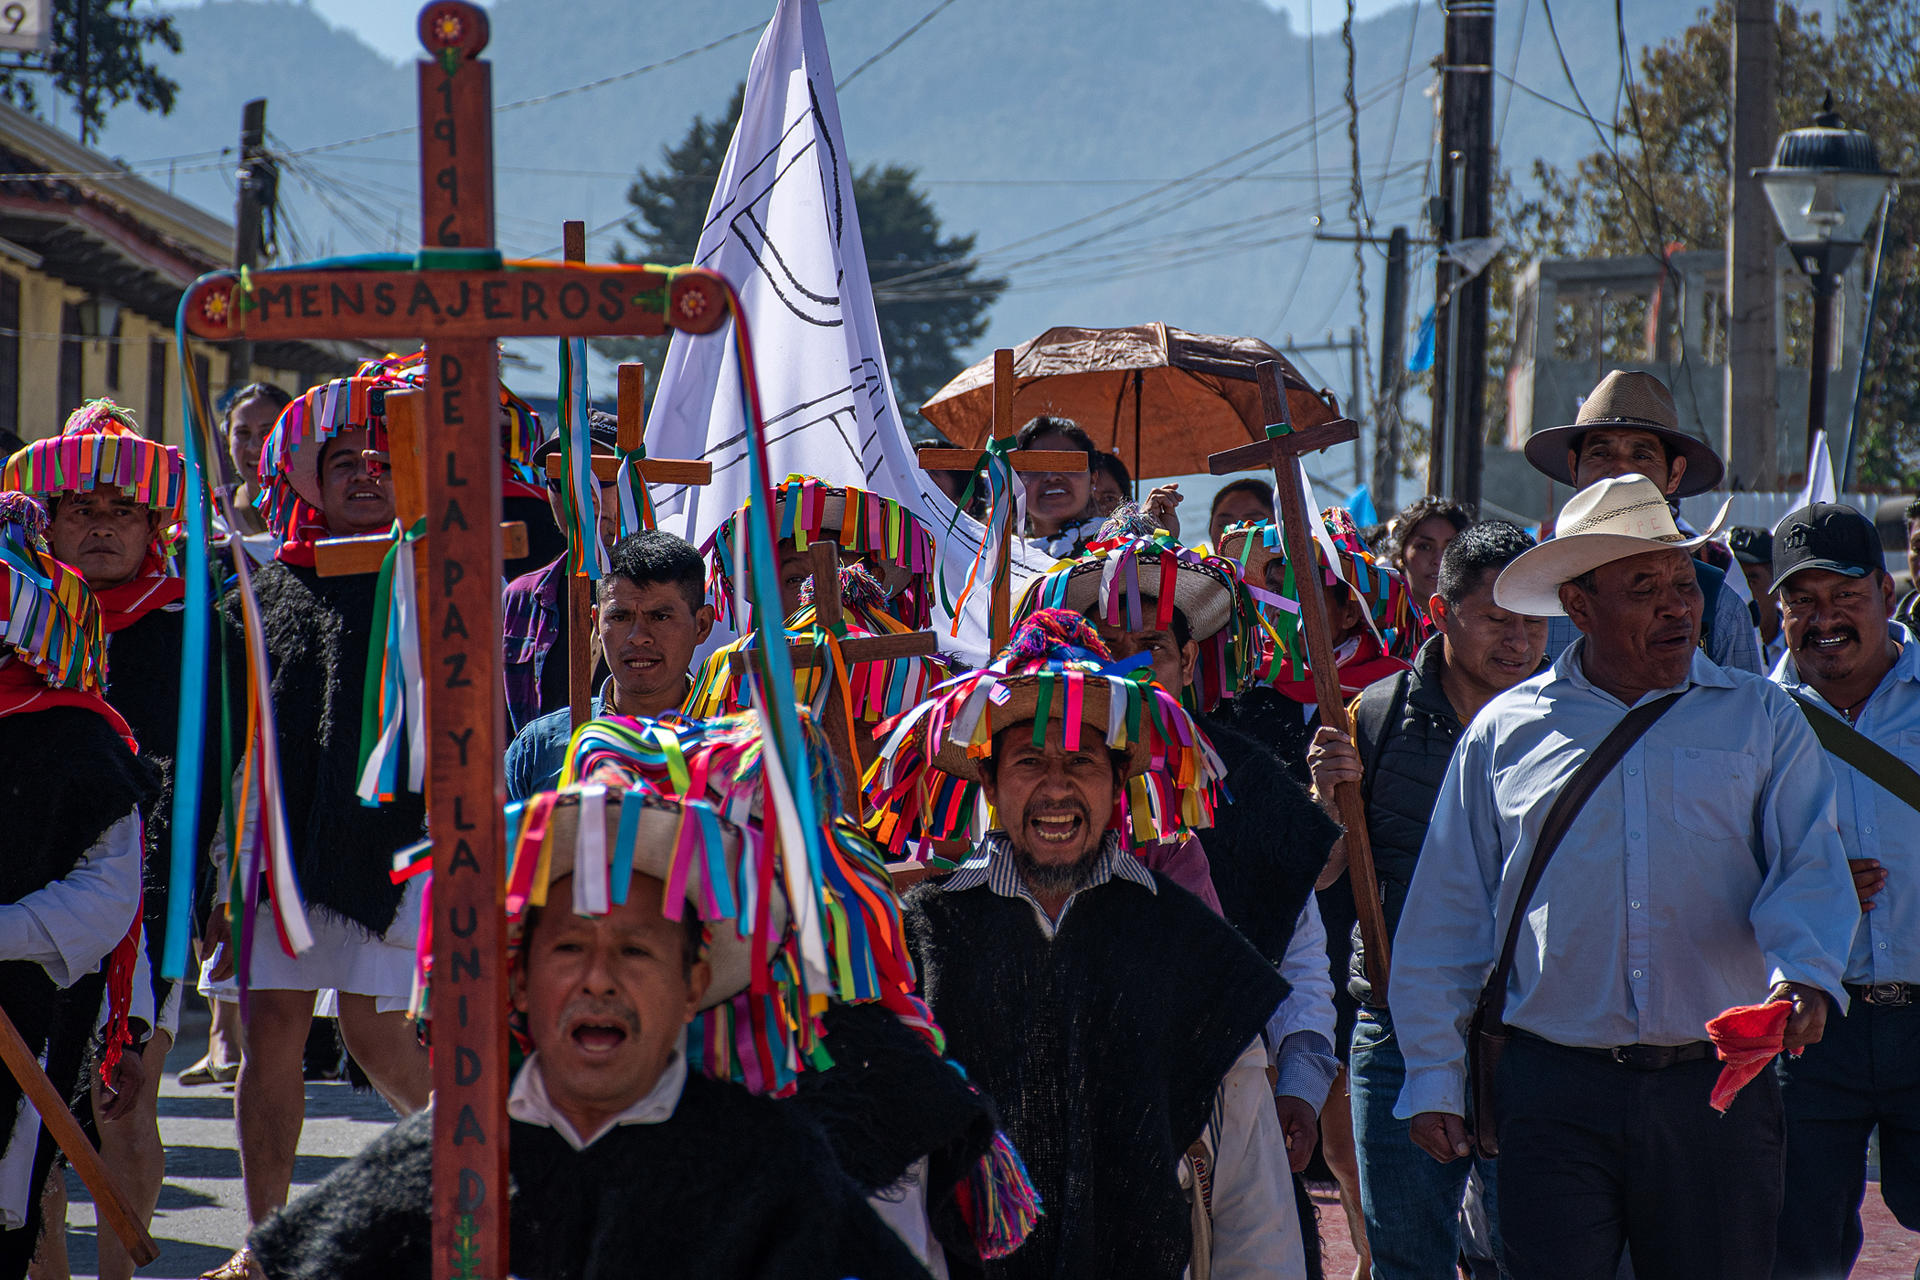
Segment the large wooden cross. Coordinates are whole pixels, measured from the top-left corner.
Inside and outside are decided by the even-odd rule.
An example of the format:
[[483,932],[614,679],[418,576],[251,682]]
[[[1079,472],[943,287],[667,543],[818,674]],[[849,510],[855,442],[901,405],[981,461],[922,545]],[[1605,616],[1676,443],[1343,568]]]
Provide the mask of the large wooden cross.
[[669,327],[708,333],[728,317],[724,282],[698,268],[668,273],[629,265],[504,264],[494,242],[490,67],[479,55],[489,36],[485,11],[466,0],[433,0],[420,13],[419,34],[429,57],[418,63],[423,248],[415,258],[372,263],[369,268],[296,268],[203,276],[182,299],[189,331],[207,341],[352,338],[425,341],[428,370],[422,443],[427,556],[424,640],[431,648],[427,689],[434,958],[433,1273],[437,1280],[507,1276],[507,986],[504,962],[504,704],[502,678],[498,339],[509,336],[659,336]]
[[[1308,521],[1320,517],[1306,508],[1299,463],[1301,456],[1356,439],[1359,427],[1351,420],[1341,419],[1297,432],[1289,425],[1279,363],[1261,360],[1256,368],[1268,438],[1209,455],[1209,472],[1217,476],[1269,465],[1275,478],[1285,558],[1295,569],[1302,625],[1321,723],[1353,735],[1345,700],[1342,695],[1327,609],[1317,575],[1302,567],[1317,563]],[[1338,786],[1334,798],[1344,827],[1348,862],[1362,936],[1367,977],[1378,1002],[1385,1004],[1390,964],[1388,934],[1368,837],[1362,793],[1356,782]]]
[[[990,598],[990,621],[991,653],[996,653],[1006,644],[1010,631],[1010,554],[1013,531],[1011,519],[1001,534]],[[1015,434],[1012,418],[1015,389],[1012,349],[1003,348],[995,350],[992,390],[992,436],[997,440],[1007,440]],[[1079,451],[1039,450],[1015,450],[1007,454],[1016,472],[1085,472],[1088,468],[1087,456]],[[922,470],[976,471],[981,464],[982,454],[958,448],[929,448],[920,450],[917,459]]]

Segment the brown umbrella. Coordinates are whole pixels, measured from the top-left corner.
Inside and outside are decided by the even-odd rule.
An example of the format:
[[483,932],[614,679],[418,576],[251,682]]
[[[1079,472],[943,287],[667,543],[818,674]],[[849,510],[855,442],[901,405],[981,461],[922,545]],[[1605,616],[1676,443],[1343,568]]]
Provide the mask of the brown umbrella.
[[[1340,419],[1339,407],[1330,392],[1316,392],[1278,351],[1258,339],[1190,333],[1158,322],[1116,329],[1053,328],[1015,349],[1013,418],[1019,424],[1043,414],[1068,418],[1079,424],[1099,446],[1126,461],[1137,479],[1207,472],[1207,455],[1265,436],[1254,369],[1259,360],[1275,360],[1281,365],[1290,418],[1297,429]],[[955,446],[982,448],[991,430],[992,358],[964,370],[921,407],[921,411]]]

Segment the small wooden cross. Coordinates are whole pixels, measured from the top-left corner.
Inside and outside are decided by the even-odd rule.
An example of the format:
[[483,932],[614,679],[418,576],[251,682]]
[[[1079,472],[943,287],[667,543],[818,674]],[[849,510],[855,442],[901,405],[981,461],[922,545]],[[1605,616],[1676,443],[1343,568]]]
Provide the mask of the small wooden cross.
[[432,648],[426,676],[434,963],[432,1262],[434,1280],[474,1280],[508,1274],[507,982],[505,968],[504,705],[502,675],[498,339],[503,337],[660,336],[670,327],[703,334],[721,327],[730,311],[724,281],[701,268],[665,272],[641,266],[504,262],[494,243],[491,66],[479,56],[490,38],[487,13],[469,0],[432,0],[421,10],[417,29],[427,54],[417,65],[423,248],[372,266],[209,273],[188,288],[182,304],[187,329],[205,341],[347,338],[425,342],[427,373],[418,454],[426,529],[422,642]]
[[[840,637],[844,632],[844,608],[839,580],[838,542],[823,538],[810,544],[815,627]],[[937,649],[937,638],[931,630],[841,639],[838,645],[851,679],[854,669],[866,663],[932,655]],[[849,809],[857,815],[861,784],[860,757],[855,740],[855,726],[849,723],[842,699],[827,693],[821,724],[852,800]],[[796,667],[823,665],[829,661],[824,648],[804,639],[791,642],[789,652]],[[738,680],[746,671],[750,655],[738,649],[729,658],[731,674]]]
[[[1006,644],[1010,631],[1010,551],[1013,532],[1011,519],[1002,534],[990,598],[990,631],[992,652],[996,653]],[[1012,420],[1015,389],[1012,349],[1003,348],[995,350],[992,401],[992,435],[1002,441],[1016,434]],[[1040,450],[1015,450],[1008,455],[1015,472],[1086,472],[1087,456],[1080,451]],[[920,469],[974,471],[981,463],[981,454],[959,448],[930,448],[918,452]]]
[[[567,575],[569,702],[571,722],[576,728],[590,719],[594,662],[591,645],[593,593],[592,581],[583,575]],[[624,453],[639,449],[643,443],[645,366],[638,362],[624,362],[618,366],[618,449]],[[640,464],[642,482],[703,486],[711,483],[712,464],[708,461],[645,459]],[[576,263],[585,261],[585,222],[571,219],[563,224],[563,260]],[[593,454],[592,465],[597,483],[616,479],[619,459]],[[548,478],[564,477],[565,461],[556,453],[546,459]]]
[[[1275,478],[1285,559],[1294,566],[1304,634],[1321,722],[1351,736],[1352,730],[1340,685],[1326,605],[1317,574],[1299,566],[1314,566],[1316,558],[1308,520],[1320,518],[1307,510],[1298,464],[1300,456],[1356,439],[1359,427],[1351,420],[1341,419],[1296,433],[1289,425],[1279,363],[1263,360],[1255,366],[1269,438],[1209,455],[1209,471],[1216,476],[1270,465]],[[1347,854],[1362,936],[1367,977],[1377,1000],[1385,1004],[1390,964],[1389,938],[1367,831],[1364,802],[1358,783],[1343,783],[1334,793],[1345,834]]]

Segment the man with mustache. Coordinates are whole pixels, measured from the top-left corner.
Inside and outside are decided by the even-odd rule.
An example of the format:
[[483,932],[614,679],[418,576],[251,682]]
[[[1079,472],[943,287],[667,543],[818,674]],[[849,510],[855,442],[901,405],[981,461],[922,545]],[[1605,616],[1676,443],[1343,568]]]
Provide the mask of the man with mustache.
[[[866,1203],[805,1111],[714,1076],[711,1030],[690,1034],[688,1024],[718,1016],[754,980],[756,932],[710,885],[742,876],[741,829],[708,813],[692,856],[723,871],[684,878],[685,900],[666,899],[684,813],[679,803],[596,785],[554,797],[547,877],[509,907],[509,985],[515,1031],[529,1051],[508,1093],[511,1274],[531,1280],[609,1280],[636,1275],[672,1280],[907,1280],[927,1273]],[[423,1111],[396,1125],[325,1182],[262,1225],[252,1237],[259,1274],[274,1280],[425,1280],[432,1275],[432,1117]],[[778,887],[762,905],[777,936],[787,916]],[[589,821],[604,827],[595,866],[578,835]],[[624,883],[613,876],[623,838],[632,873]]]
[[[403,1115],[424,1107],[431,1089],[427,1056],[407,1022],[419,914],[419,881],[396,886],[389,877],[393,853],[419,840],[426,820],[422,796],[402,790],[393,802],[370,808],[358,796],[363,695],[375,609],[375,576],[320,577],[313,566],[317,539],[386,533],[395,519],[391,471],[371,460],[385,445],[385,394],[403,385],[381,377],[352,377],[313,387],[282,411],[262,455],[260,507],[281,544],[275,561],[253,576],[265,631],[287,833],[315,942],[297,959],[278,946],[272,904],[260,901],[253,922],[248,1012],[234,1107],[249,1219],[258,1223],[286,1201],[305,1110],[302,1055],[319,991],[335,990],[345,1045],[389,1104]],[[207,937],[217,956],[208,993],[235,998],[233,940],[242,934],[230,924],[229,877],[221,873]],[[256,777],[242,764],[235,779],[240,848],[249,847],[261,800],[240,787],[241,778]],[[224,1280],[247,1274],[244,1249],[212,1274]],[[222,604],[230,625],[239,632],[241,608],[236,589]]]
[[[1554,481],[1582,491],[1602,479],[1639,475],[1649,478],[1672,505],[1683,497],[1712,491],[1724,477],[1724,463],[1705,442],[1681,430],[1672,393],[1654,374],[1616,369],[1608,374],[1581,403],[1575,423],[1533,431],[1525,443],[1525,456],[1533,467]],[[1742,600],[1724,587],[1724,571],[1702,562],[1695,571],[1703,596],[1701,645],[1716,665],[1764,674],[1758,635]],[[1553,661],[1579,635],[1566,619],[1550,618],[1546,656]]]
[[[1677,529],[1659,487],[1640,475],[1601,481],[1568,501],[1554,538],[1518,556],[1495,580],[1494,603],[1513,614],[1569,616],[1582,634],[1547,670],[1490,700],[1463,734],[1448,767],[1397,929],[1391,989],[1406,1078],[1394,1116],[1411,1121],[1412,1141],[1443,1164],[1468,1155],[1464,1028],[1507,937],[1514,940],[1503,1018],[1513,1034],[1493,1081],[1493,1114],[1475,1117],[1483,1136],[1497,1123],[1500,1226],[1506,1264],[1517,1280],[1611,1280],[1627,1250],[1640,1280],[1749,1280],[1772,1269],[1778,1217],[1804,1208],[1783,1204],[1780,1087],[1765,1073],[1734,1095],[1723,1115],[1707,1104],[1721,1071],[1704,1025],[1725,1011],[1766,1001],[1790,1004],[1783,1039],[1789,1052],[1819,1041],[1831,1001],[1846,1004],[1842,974],[1859,912],[1833,812],[1833,775],[1805,718],[1784,691],[1751,673],[1723,670],[1697,648],[1702,600],[1688,538]],[[1572,774],[1634,707],[1673,697],[1606,773],[1550,853],[1528,902],[1518,901],[1548,811]]]
[[[1075,610],[1085,616],[1118,659],[1147,656],[1154,679],[1193,712],[1226,766],[1226,798],[1216,804],[1213,827],[1184,841],[1138,846],[1148,865],[1217,904],[1221,914],[1276,967],[1292,989],[1268,1025],[1266,1036],[1277,1075],[1274,1092],[1293,1172],[1304,1169],[1318,1140],[1318,1117],[1341,1065],[1333,1047],[1335,1024],[1325,931],[1311,891],[1338,830],[1260,742],[1207,715],[1249,677],[1262,627],[1235,564],[1219,556],[1203,556],[1158,533],[1154,519],[1126,503],[1107,522],[1086,553],[1033,581],[1019,605],[1021,618],[1047,603]],[[1184,867],[1199,865],[1199,887],[1189,882]]]
[[[1873,778],[1828,739],[1840,828],[1862,909],[1844,974],[1849,1004],[1828,1022],[1824,1037],[1798,1058],[1781,1058],[1779,1072],[1786,1117],[1786,1192],[1792,1211],[1780,1216],[1777,1280],[1817,1280],[1846,1275],[1860,1252],[1863,1238],[1859,1210],[1864,1190],[1869,1135],[1879,1129],[1881,1196],[1903,1226],[1920,1231],[1920,882],[1920,821],[1912,801],[1886,790],[1887,773]],[[1895,758],[1881,762],[1912,786],[1920,784],[1920,651],[1909,628],[1890,620],[1895,594],[1873,523],[1848,506],[1818,502],[1785,516],[1774,536],[1772,590],[1779,595],[1788,654],[1773,677],[1820,726],[1853,738],[1854,750],[1875,743]]]
[[988,1277],[1091,1276],[1175,1280],[1190,1266],[1209,1265],[1212,1277],[1300,1277],[1305,1269],[1260,1034],[1287,989],[1272,965],[1191,894],[1141,865],[1126,837],[1175,837],[1184,821],[1203,826],[1221,763],[1184,709],[1138,665],[1123,669],[1080,615],[1049,607],[1021,622],[995,667],[961,676],[893,723],[868,794],[885,818],[912,827],[923,796],[965,797],[976,783],[998,818],[971,860],[947,879],[911,891],[904,919],[926,998],[947,1036],[947,1051],[995,1101],[1046,1208],[1032,1235],[1013,1255],[984,1264]]
[[[1359,748],[1335,728],[1319,727],[1309,757],[1315,794],[1332,812],[1334,788],[1350,780],[1362,784],[1368,830],[1389,936],[1400,920],[1441,781],[1459,736],[1487,701],[1539,671],[1545,639],[1546,622],[1502,609],[1494,600],[1494,583],[1503,568],[1535,544],[1511,523],[1489,521],[1471,525],[1450,540],[1439,558],[1436,588],[1425,607],[1438,631],[1415,655],[1413,669],[1368,686],[1352,706]],[[1381,1280],[1413,1280],[1447,1273],[1462,1250],[1458,1218],[1469,1171],[1465,1163],[1439,1166],[1408,1144],[1408,1125],[1391,1114],[1406,1073],[1386,1001],[1368,982],[1358,927],[1353,930],[1348,992],[1361,1005],[1351,1048],[1351,1094],[1361,1202],[1373,1274]],[[1347,859],[1343,840],[1329,862],[1329,874],[1337,874]],[[1482,1162],[1482,1182],[1492,1178],[1491,1162]]]

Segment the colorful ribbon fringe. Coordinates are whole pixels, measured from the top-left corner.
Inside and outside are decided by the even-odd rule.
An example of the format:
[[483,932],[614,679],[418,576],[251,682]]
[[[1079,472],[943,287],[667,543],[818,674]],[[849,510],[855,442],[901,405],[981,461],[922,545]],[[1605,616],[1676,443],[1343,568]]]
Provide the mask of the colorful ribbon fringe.
[[[1194,633],[1200,652],[1191,684],[1177,692],[1189,710],[1209,711],[1237,691],[1251,669],[1263,629],[1261,615],[1243,580],[1243,567],[1221,556],[1202,554],[1159,534],[1098,540],[1089,544],[1079,558],[1062,562],[1031,584],[1015,612],[1017,620],[1040,608],[1075,608],[1069,601],[1070,587],[1097,574],[1098,583],[1092,604],[1103,622],[1129,631],[1170,630],[1179,575],[1203,576],[1208,588],[1227,597],[1226,624],[1205,637]],[[1143,601],[1151,599],[1157,605],[1149,620]]]
[[392,543],[382,563],[377,582],[363,696],[358,797],[368,807],[393,801],[398,793],[398,772],[403,743],[408,764],[407,791],[422,793],[427,751],[419,601],[417,590],[415,543],[425,532],[424,518],[405,531],[396,519]]
[[264,445],[259,466],[260,492],[254,503],[271,530],[284,537],[291,531],[299,500],[317,503],[317,482],[312,493],[300,494],[293,478],[297,455],[312,447],[316,452],[312,470],[317,474],[317,448],[347,428],[366,427],[370,432],[385,433],[385,391],[403,384],[389,377],[340,377],[307,390],[284,408]]
[[[1036,741],[1042,740],[1052,719],[1062,719],[1065,749],[1079,749],[1090,689],[1098,682],[1109,700],[1103,739],[1116,751],[1146,745],[1149,767],[1130,778],[1109,823],[1129,848],[1211,825],[1216,792],[1226,769],[1209,741],[1176,698],[1154,682],[1147,654],[1116,663],[1083,617],[1066,610],[1042,609],[1023,621],[993,665],[945,681],[926,701],[878,726],[885,740],[867,782],[868,825],[881,845],[894,854],[965,834],[977,813],[978,783],[938,767],[937,756],[948,743],[977,758],[988,754],[996,731],[1032,719]],[[1034,703],[1014,702],[1015,692],[1032,692]]]
[[559,408],[560,453],[565,466],[561,485],[563,526],[568,542],[567,572],[575,576],[585,576],[596,583],[610,571],[607,553],[599,534],[600,487],[592,469],[592,443],[589,431],[590,401],[587,382],[586,344],[584,338],[562,338],[559,345],[559,383],[556,397]]
[[[825,540],[924,580],[935,568],[932,536],[918,518],[896,501],[857,487],[829,485],[811,476],[792,474],[774,490],[773,538],[791,540],[797,550],[804,550],[814,542]],[[720,616],[738,630],[741,616],[736,606],[739,567],[738,526],[742,514],[752,510],[752,498],[724,521],[702,549],[710,558],[709,593]],[[894,612],[911,629],[926,629],[931,618],[931,599],[924,588],[894,596]],[[838,526],[829,525],[827,508],[835,499],[844,499]]]
[[14,453],[0,472],[0,488],[48,497],[66,492],[86,492],[97,488],[120,489],[136,502],[162,512],[164,525],[177,522],[183,514],[184,466],[179,450],[139,435],[128,411],[108,400],[89,401],[69,417],[61,434],[35,441]]
[[0,562],[8,571],[5,624],[0,638],[51,685],[99,694],[104,689],[107,666],[106,640],[98,604],[79,572],[53,557],[43,537],[49,519],[43,506],[23,492],[0,492]]

